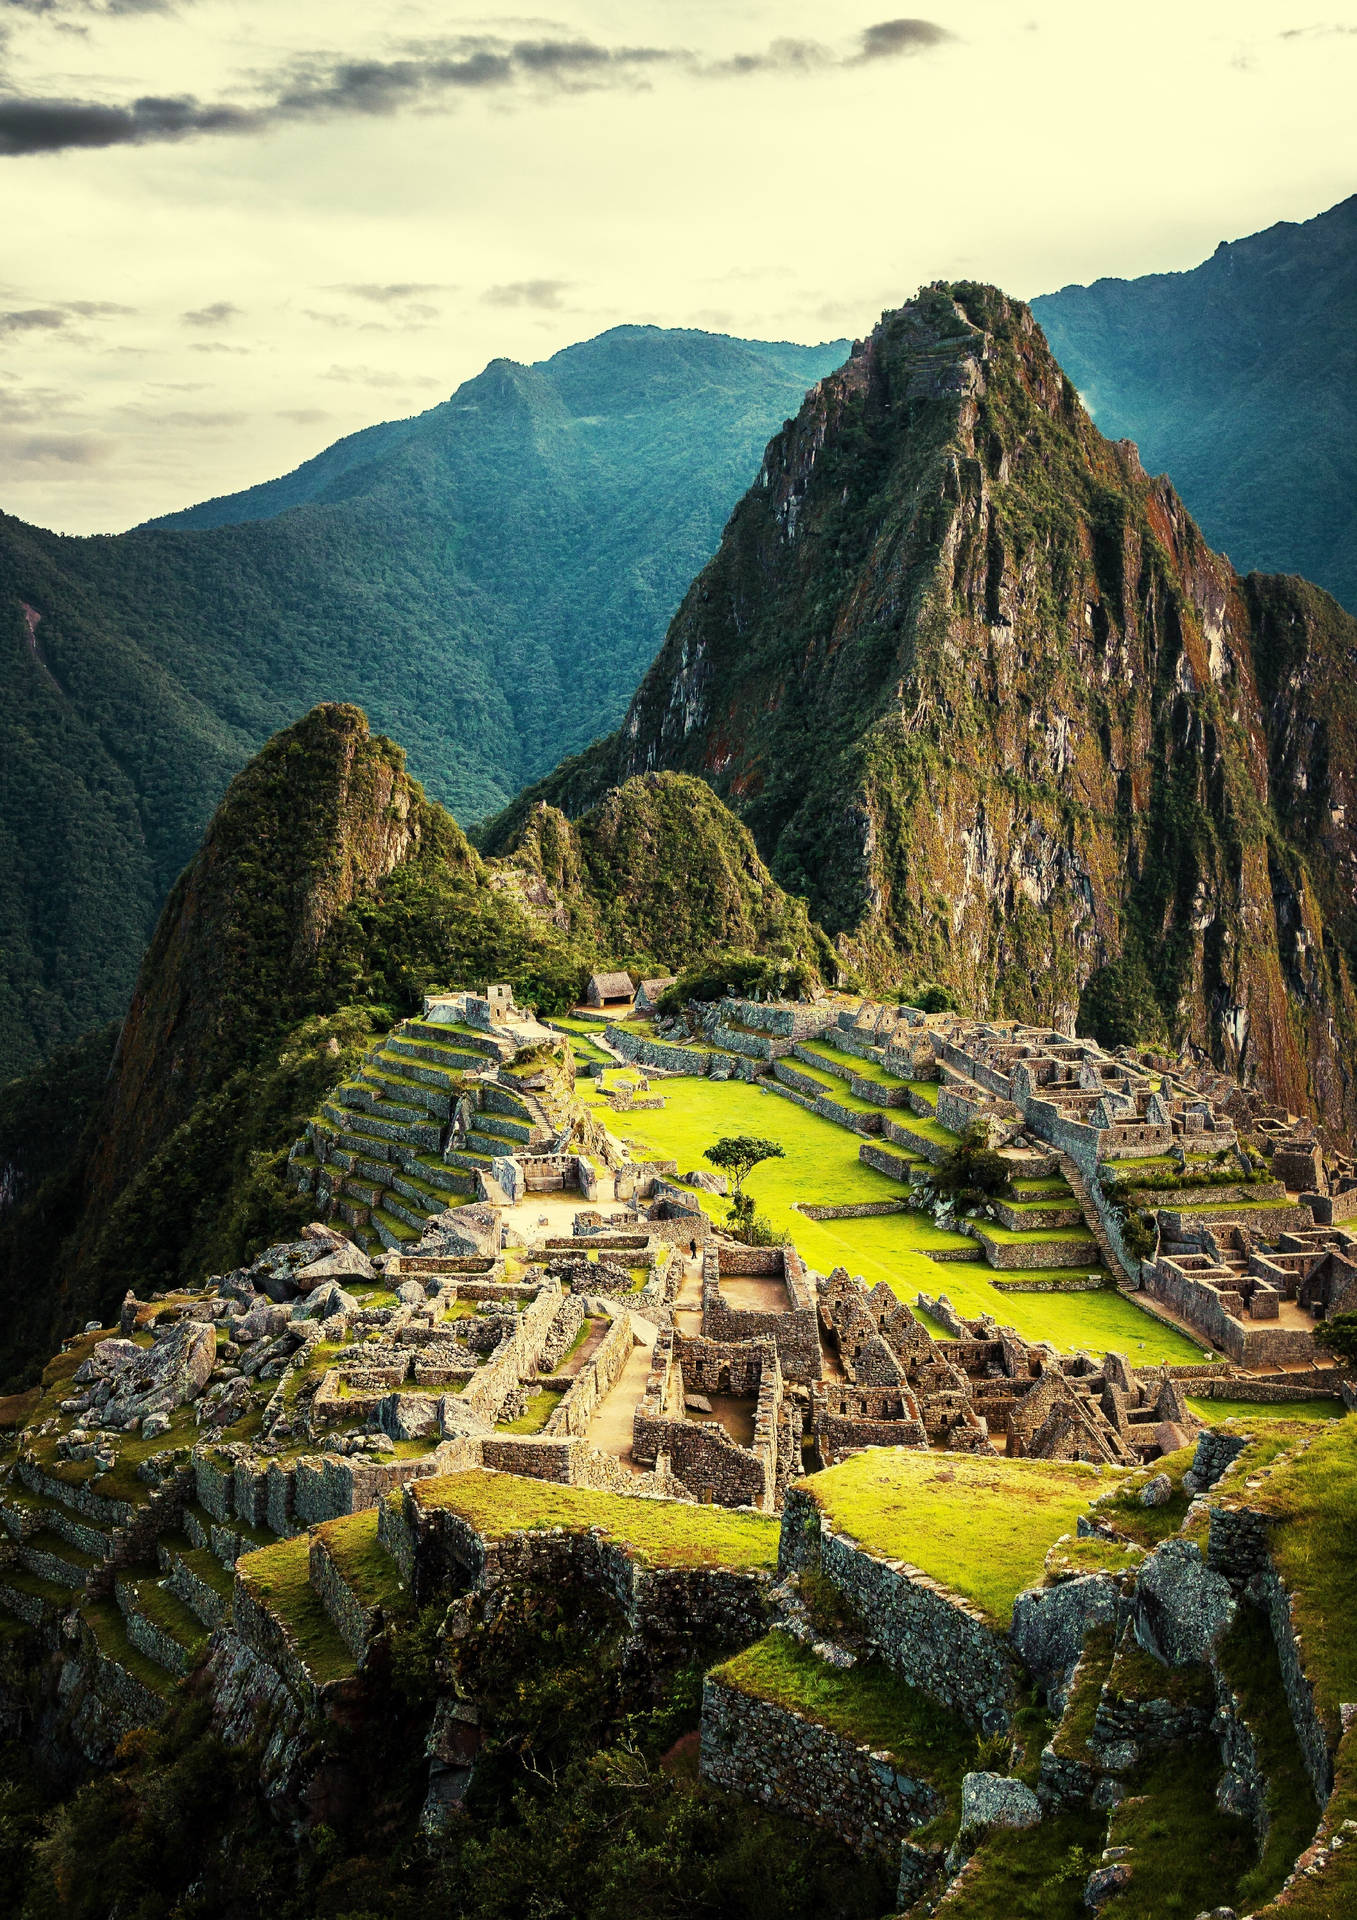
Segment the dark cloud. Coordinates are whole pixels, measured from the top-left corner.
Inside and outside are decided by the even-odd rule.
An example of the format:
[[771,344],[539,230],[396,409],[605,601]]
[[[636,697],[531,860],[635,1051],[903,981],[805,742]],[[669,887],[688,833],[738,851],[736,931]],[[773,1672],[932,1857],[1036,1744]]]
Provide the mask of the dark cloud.
[[0,441],[0,451],[7,460],[51,467],[96,465],[108,457],[109,447],[107,442],[89,434],[38,434],[5,436]]
[[206,306],[200,309],[183,312],[180,316],[181,324],[194,327],[214,327],[225,323],[239,316],[242,311],[233,302],[222,300]]
[[[585,39],[504,39],[467,35],[442,43],[426,44],[397,60],[304,61],[264,83],[259,103],[204,102],[191,95],[145,96],[124,104],[0,94],[0,157],[172,141],[200,134],[251,133],[277,126],[345,115],[387,116],[408,108],[433,106],[464,93],[569,92],[645,86],[653,74],[668,69],[706,80],[772,72],[803,73],[920,53],[955,37],[925,19],[897,19],[866,28],[850,51],[839,53],[814,41],[780,40],[761,51],[712,62],[686,49],[639,46],[606,47]],[[121,0],[122,10],[141,10],[130,0]]]
[[866,28],[860,36],[859,62],[906,56],[926,51],[954,40],[956,36],[936,23],[923,19],[906,17],[879,23]]
[[541,309],[559,309],[562,304],[562,297],[572,283],[553,279],[533,279],[494,286],[486,290],[481,297],[485,304],[506,308],[525,307]]
[[1282,30],[1279,37],[1285,40],[1357,35],[1357,26],[1352,25],[1331,23],[1310,25],[1305,27]]
[[453,286],[443,283],[340,283],[328,289],[378,304],[393,304],[406,302],[419,296],[456,290]]
[[61,329],[69,324],[70,315],[61,308],[33,308],[0,312],[0,337],[32,331]]

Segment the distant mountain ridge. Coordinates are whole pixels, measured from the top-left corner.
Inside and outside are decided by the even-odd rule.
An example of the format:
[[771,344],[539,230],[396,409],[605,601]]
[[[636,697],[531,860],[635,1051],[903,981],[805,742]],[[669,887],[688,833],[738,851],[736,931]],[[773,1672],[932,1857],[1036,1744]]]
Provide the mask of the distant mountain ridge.
[[718,553],[692,585],[618,732],[526,793],[480,836],[487,852],[513,846],[539,801],[576,813],[621,779],[660,768],[702,775],[745,823],[778,883],[801,897],[871,988],[925,976],[984,1013],[1068,1027],[1109,1001],[1347,1135],[1357,1128],[1357,814],[1351,772],[1357,761],[1357,622],[1322,591],[1297,578],[1238,574],[1210,549],[1166,478],[1150,479],[1131,446],[1098,433],[1026,307],[988,286],[932,286],[884,320],[769,445],[757,480],[732,516]]
[[1311,220],[1283,223],[1220,247],[1192,271],[1066,287],[1031,301],[1053,350],[1105,435],[1134,438],[1149,471],[1166,470],[1213,546],[1225,550],[1239,570],[1302,573],[1357,613],[1357,194]]
[[319,701],[354,701],[404,744],[432,795],[469,821],[502,805],[529,780],[616,724],[691,577],[710,555],[771,431],[846,351],[847,342],[806,347],[639,326],[617,328],[531,367],[499,359],[430,412],[350,436],[288,476],[115,537],[65,538],[0,515],[0,665],[7,693],[0,734],[0,1081],[123,1011],[157,912],[232,777],[271,734]]

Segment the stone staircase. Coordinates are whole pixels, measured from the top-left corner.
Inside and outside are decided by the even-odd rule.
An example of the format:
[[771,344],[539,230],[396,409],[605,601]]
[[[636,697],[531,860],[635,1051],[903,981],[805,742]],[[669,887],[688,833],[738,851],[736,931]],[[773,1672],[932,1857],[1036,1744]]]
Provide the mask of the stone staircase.
[[1084,1221],[1097,1242],[1108,1270],[1114,1278],[1120,1291],[1139,1290],[1139,1267],[1122,1248],[1119,1235],[1114,1238],[1105,1215],[1110,1205],[1106,1195],[1092,1184],[1068,1154],[1060,1151],[1058,1158],[1061,1170],[1080,1206]]
[[374,1046],[352,1077],[331,1092],[291,1153],[288,1172],[299,1191],[315,1192],[322,1218],[338,1217],[369,1252],[407,1248],[421,1237],[431,1215],[491,1193],[494,1159],[549,1141],[553,1132],[533,1094],[513,1084],[511,1043],[496,1034],[413,1018],[400,1024]]
[[374,1507],[321,1524],[311,1532],[245,1553],[236,1562],[231,1632],[258,1658],[264,1660],[302,1701],[310,1701],[353,1678],[365,1666],[385,1625],[409,1612],[410,1595],[401,1572],[379,1536],[379,1510]]

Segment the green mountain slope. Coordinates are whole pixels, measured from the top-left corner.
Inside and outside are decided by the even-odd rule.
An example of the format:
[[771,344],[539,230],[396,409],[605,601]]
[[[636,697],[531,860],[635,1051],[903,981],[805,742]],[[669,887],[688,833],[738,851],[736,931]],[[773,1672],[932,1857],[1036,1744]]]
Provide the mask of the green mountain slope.
[[1106,435],[1134,438],[1150,471],[1166,470],[1213,545],[1228,552],[1241,571],[1298,572],[1322,585],[1357,612],[1357,194],[1309,222],[1285,223],[1219,248],[1193,271],[1066,287],[1031,303],[1054,351]]
[[83,1029],[121,1014],[156,913],[233,774],[275,729],[318,700],[357,701],[405,744],[437,799],[469,819],[503,805],[525,782],[615,724],[688,581],[709,555],[770,431],[842,356],[843,343],[813,348],[627,326],[531,367],[498,360],[431,412],[351,437],[285,479],[120,536],[66,539],[0,516],[0,653],[8,696],[0,732],[0,1078],[31,1064]]
[[1242,581],[1206,544],[1167,480],[1149,480],[1131,448],[1098,434],[1026,308],[988,287],[935,286],[890,315],[773,441],[713,560],[693,584],[618,733],[523,796],[483,836],[488,849],[510,843],[539,800],[576,812],[623,777],[663,767],[703,776],[747,824],[780,884],[804,896],[849,961],[882,986],[902,977],[937,979],[976,1010],[1071,1025],[1091,980],[1116,962],[1170,1032],[1344,1131],[1357,1124],[1357,1005],[1350,977],[1357,950],[1357,817],[1349,787],[1357,740],[1357,621],[1305,581],[1256,575]]
[[801,903],[777,887],[744,828],[703,782],[668,772],[626,782],[575,823],[540,810],[508,860],[486,861],[405,770],[404,753],[350,705],[323,704],[279,734],[233,780],[198,850],[165,903],[120,1031],[99,1030],[0,1092],[0,1387],[90,1313],[110,1314],[128,1286],[167,1285],[222,1271],[305,1222],[309,1205],[284,1183],[286,1152],[308,1117],[378,1032],[416,1009],[428,989],[508,980],[524,1003],[557,1013],[577,1000],[592,968],[633,961],[659,973],[731,947],[806,962],[812,978],[834,959]]

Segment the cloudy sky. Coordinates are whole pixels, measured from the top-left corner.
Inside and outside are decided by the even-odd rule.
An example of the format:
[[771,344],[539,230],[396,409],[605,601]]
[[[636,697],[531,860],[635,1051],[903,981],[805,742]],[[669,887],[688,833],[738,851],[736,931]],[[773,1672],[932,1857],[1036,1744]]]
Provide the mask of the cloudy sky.
[[0,0],[0,508],[70,532],[104,531],[281,473],[355,427],[431,406],[497,354],[531,360],[625,320],[809,341],[861,332],[926,279],[983,276],[1025,296],[1100,276],[1191,267],[1223,239],[1319,212],[1357,188],[1357,29],[1333,14],[1265,0],[918,0],[926,14],[899,18],[878,0],[580,0],[542,17],[417,0]]

